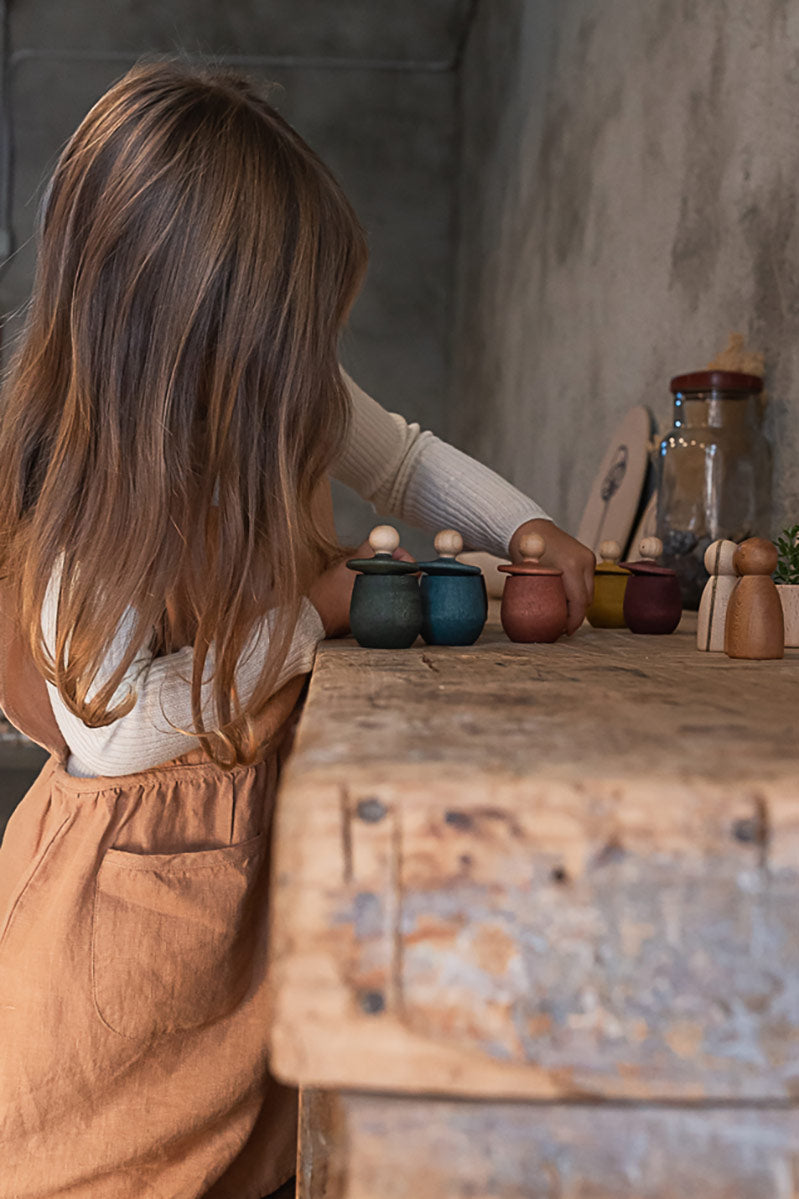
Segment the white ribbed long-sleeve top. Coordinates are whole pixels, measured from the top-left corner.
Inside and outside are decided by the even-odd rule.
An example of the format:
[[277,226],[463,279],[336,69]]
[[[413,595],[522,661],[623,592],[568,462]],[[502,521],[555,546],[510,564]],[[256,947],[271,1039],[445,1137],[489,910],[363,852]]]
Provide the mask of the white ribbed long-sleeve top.
[[[540,507],[494,472],[397,414],[388,413],[344,374],[352,402],[352,417],[348,441],[331,474],[373,504],[376,510],[433,531],[445,527],[457,527],[468,546],[506,556],[512,535],[523,522],[534,518],[549,519]],[[47,684],[55,719],[69,747],[68,771],[76,776],[119,776],[143,770],[182,755],[199,744],[192,730],[190,687],[193,650],[189,646],[167,656],[155,658],[143,647],[133,660],[112,702],[119,702],[133,689],[137,702],[128,714],[103,728],[90,728],[68,710],[55,687]],[[276,689],[293,677],[311,670],[316,647],[325,635],[318,613],[306,598]],[[268,648],[270,620],[268,613],[250,638],[236,670],[236,687],[244,703],[256,686]],[[133,627],[132,611],[122,621],[95,687],[99,687],[121,660]],[[44,638],[52,651],[55,641],[58,588],[55,575],[42,612]],[[211,683],[214,667],[213,646],[207,658],[203,688],[203,719],[213,728],[214,712]]]

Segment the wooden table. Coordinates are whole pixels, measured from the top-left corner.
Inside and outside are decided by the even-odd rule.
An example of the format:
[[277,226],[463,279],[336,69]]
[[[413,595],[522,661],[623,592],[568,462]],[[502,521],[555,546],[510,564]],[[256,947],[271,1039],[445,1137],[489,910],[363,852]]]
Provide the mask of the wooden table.
[[799,1189],[799,651],[777,662],[743,662],[696,651],[692,617],[670,638],[586,629],[551,646],[512,646],[494,624],[475,647],[369,651],[345,641],[322,646],[279,802],[275,852],[272,1050],[275,1071],[305,1089],[300,1192],[304,1199],[677,1199],[790,1199]]

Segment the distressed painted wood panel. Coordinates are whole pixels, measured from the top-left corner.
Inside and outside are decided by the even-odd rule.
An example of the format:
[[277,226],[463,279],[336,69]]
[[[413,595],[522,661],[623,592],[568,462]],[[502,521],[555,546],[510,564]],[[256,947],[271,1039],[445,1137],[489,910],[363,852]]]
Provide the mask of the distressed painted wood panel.
[[394,654],[335,645],[323,648],[279,804],[273,927],[273,1063],[286,1078],[308,1084],[532,1098],[793,1100],[799,1091],[799,858],[797,854],[799,653],[779,663],[735,663],[695,652],[691,628],[667,639],[594,631],[555,646],[512,646],[494,633],[470,651],[417,649]]
[[793,1111],[726,1108],[700,1109],[437,1101],[355,1094],[340,1095],[341,1136],[333,1143],[337,1179],[323,1199],[517,1199],[732,1199],[792,1199],[799,1194],[799,1120]]

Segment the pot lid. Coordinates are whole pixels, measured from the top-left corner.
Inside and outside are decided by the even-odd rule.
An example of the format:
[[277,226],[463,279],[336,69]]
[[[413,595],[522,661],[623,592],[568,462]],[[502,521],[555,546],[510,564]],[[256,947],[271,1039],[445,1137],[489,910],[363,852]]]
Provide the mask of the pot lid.
[[395,559],[388,553],[377,553],[374,557],[370,558],[348,560],[346,564],[349,569],[366,574],[385,575],[402,575],[416,573],[419,568],[417,562],[409,562]]
[[433,575],[468,576],[481,575],[482,571],[476,566],[460,562],[450,557],[442,557],[435,560],[417,563],[417,568],[426,574]]
[[497,566],[497,570],[511,575],[542,576],[562,576],[563,571],[558,569],[542,567],[534,561],[526,561],[518,564],[501,564]]
[[676,576],[675,570],[659,565],[652,560],[642,559],[634,562],[626,562],[621,564],[624,569],[635,575],[642,576]]

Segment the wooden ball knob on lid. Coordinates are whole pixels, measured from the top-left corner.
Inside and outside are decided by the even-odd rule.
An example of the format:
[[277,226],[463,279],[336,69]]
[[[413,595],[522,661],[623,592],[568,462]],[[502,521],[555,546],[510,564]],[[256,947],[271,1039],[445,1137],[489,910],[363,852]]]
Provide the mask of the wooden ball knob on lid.
[[655,560],[660,557],[663,552],[663,542],[658,538],[653,536],[645,538],[641,541],[639,548],[641,559],[648,560]]
[[616,564],[620,561],[622,553],[622,548],[618,541],[612,540],[602,541],[599,547],[600,562]]
[[434,540],[434,548],[440,557],[450,558],[454,558],[463,550],[463,538],[456,530],[449,529],[439,531]]
[[399,547],[400,539],[398,531],[391,526],[381,525],[373,528],[368,538],[369,544],[375,554],[385,554],[390,556]]
[[546,543],[544,539],[540,534],[534,533],[528,533],[521,537],[519,543],[519,549],[525,563],[529,562],[533,563],[538,562],[545,551],[546,547]]

